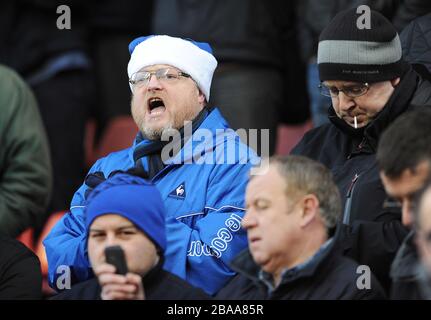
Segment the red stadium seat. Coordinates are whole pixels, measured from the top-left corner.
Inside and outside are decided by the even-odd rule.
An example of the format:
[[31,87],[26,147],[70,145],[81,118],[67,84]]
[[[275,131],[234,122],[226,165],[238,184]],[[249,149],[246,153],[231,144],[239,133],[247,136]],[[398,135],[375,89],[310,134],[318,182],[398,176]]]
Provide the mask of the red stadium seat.
[[27,228],[18,238],[17,236],[17,240],[21,242],[29,248],[30,250],[34,251],[34,232],[32,228]]
[[113,118],[107,126],[97,146],[94,145],[96,125],[94,121],[89,121],[87,124],[87,131],[85,140],[86,160],[87,167],[90,167],[96,160],[109,154],[109,153],[124,149],[131,146],[138,131],[136,124],[131,116],[120,116]]
[[276,154],[281,155],[288,155],[293,148],[302,138],[305,133],[309,130],[313,128],[311,121],[307,121],[306,123],[301,125],[295,126],[279,125],[278,132]]
[[45,249],[42,242],[46,237],[49,233],[55,224],[62,218],[66,211],[61,211],[52,214],[47,221],[44,227],[37,243],[34,250],[40,261],[43,280],[42,285],[42,291],[45,297],[48,297],[55,293],[53,289],[49,287],[47,278],[48,274],[48,264],[45,252]]
[[45,278],[47,276],[48,272],[48,264],[46,256],[44,247],[42,242],[46,237],[49,233],[54,225],[61,219],[66,212],[67,211],[61,211],[55,213],[50,216],[45,225],[43,229],[38,242],[35,247],[35,250],[34,250],[36,254],[39,258],[41,264],[42,274]]

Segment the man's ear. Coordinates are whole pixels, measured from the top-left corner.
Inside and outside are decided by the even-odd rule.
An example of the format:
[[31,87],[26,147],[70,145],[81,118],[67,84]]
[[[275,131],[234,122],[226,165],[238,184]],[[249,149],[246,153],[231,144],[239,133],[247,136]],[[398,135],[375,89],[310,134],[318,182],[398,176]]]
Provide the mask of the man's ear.
[[400,77],[398,77],[396,78],[391,80],[391,83],[393,87],[395,87],[399,84],[400,80]]
[[300,223],[301,228],[303,228],[310,224],[316,217],[317,214],[319,210],[319,201],[317,197],[313,194],[306,194],[300,202],[302,206],[301,222]]
[[202,91],[199,88],[199,92],[198,101],[201,106],[205,106],[207,103],[206,98]]

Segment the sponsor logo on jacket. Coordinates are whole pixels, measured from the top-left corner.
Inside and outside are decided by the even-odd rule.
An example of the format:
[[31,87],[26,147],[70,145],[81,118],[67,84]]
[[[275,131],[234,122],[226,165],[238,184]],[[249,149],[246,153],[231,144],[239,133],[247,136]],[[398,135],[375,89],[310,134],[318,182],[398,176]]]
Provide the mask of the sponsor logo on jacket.
[[222,256],[223,252],[227,250],[229,242],[233,241],[234,233],[238,232],[241,228],[241,222],[242,218],[236,214],[231,214],[229,218],[225,222],[225,227],[220,228],[216,233],[216,237],[212,238],[210,245],[205,244],[200,241],[193,241],[190,243],[190,247],[187,254],[189,256],[213,256],[219,258]]

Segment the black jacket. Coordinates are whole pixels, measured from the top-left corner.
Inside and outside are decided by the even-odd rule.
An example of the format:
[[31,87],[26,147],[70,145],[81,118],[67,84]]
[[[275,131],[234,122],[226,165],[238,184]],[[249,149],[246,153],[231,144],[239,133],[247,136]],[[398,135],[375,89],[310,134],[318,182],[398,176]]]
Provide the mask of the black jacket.
[[415,233],[412,231],[405,239],[397,253],[395,258],[391,266],[390,275],[392,282],[390,298],[394,300],[419,300],[423,299],[421,290],[419,269],[418,267],[419,259],[415,243],[414,242]]
[[[412,104],[420,106],[431,104],[431,84],[423,79],[414,71],[410,68],[403,76],[387,104],[374,120],[365,128],[355,130],[336,116],[332,107],[328,108],[330,123],[309,131],[294,149],[292,153],[306,156],[319,161],[330,168],[345,204],[352,185],[354,186],[350,195],[351,205],[347,227],[343,228],[338,242],[343,253],[353,258],[360,264],[368,265],[385,288],[389,288],[389,268],[400,245],[408,231],[401,225],[401,211],[392,209],[383,209],[383,204],[387,197],[379,175],[379,169],[376,162],[375,155],[379,138],[385,128],[397,117],[410,108]],[[342,220],[347,218],[346,213]],[[356,175],[360,176],[355,180]]]
[[[85,42],[86,34],[82,19],[85,1],[81,0],[70,0],[65,2],[58,0],[49,0],[45,1],[33,0],[18,0],[16,1],[2,1],[0,4],[0,63],[7,65],[15,70],[25,78],[30,74],[42,66],[46,59],[65,52],[73,50],[85,50],[86,46]],[[63,4],[68,4],[71,10],[71,30],[65,30],[57,29],[57,20],[61,15],[56,12],[58,6]]]
[[302,123],[309,119],[310,114],[305,75],[305,65],[301,63],[299,53],[296,49],[298,45],[297,33],[295,29],[295,18],[294,1],[274,0],[270,1],[250,0],[227,0],[183,1],[159,0],[154,2],[155,9],[152,17],[153,33],[158,34],[164,34],[208,42],[214,50],[214,54],[219,64],[218,71],[226,65],[233,68],[232,64],[275,69],[283,73],[284,81],[284,91],[285,107],[280,109],[280,116],[279,120],[288,124],[297,124]]
[[16,240],[2,236],[0,236],[0,300],[42,299],[42,278],[40,264],[39,260],[36,255],[20,242]]
[[259,0],[239,0],[235,1],[225,0],[187,1],[158,0],[154,3],[155,7],[153,18],[153,31],[157,34],[167,34],[184,38],[188,37],[197,41],[205,41],[210,44],[219,63],[226,62],[236,62],[278,67],[285,67],[285,50],[289,49],[286,41],[289,34],[289,28],[293,27],[292,15],[293,15],[292,5],[285,1],[278,0],[267,3]]
[[[418,17],[425,15],[431,11],[431,2],[426,0],[404,0],[399,2],[396,6],[396,11],[392,18],[392,22],[398,31],[402,30],[413,20]],[[392,1],[390,2],[395,3],[399,1]],[[388,1],[384,0],[382,1]]]
[[[404,59],[413,65],[416,70],[426,79],[431,80],[431,13],[412,21],[400,34],[400,37]],[[427,3],[431,4],[428,0]]]
[[371,288],[361,290],[357,288],[357,280],[360,275],[357,271],[358,266],[354,261],[339,254],[332,243],[325,253],[313,260],[302,269],[289,277],[283,279],[281,284],[273,291],[270,293],[267,286],[259,278],[260,268],[253,260],[249,251],[245,250],[232,261],[231,268],[239,273],[217,294],[216,299],[228,300],[232,299],[251,300],[260,300],[264,299],[277,300],[338,300],[342,299],[346,300],[369,299],[384,299],[385,295],[383,290],[375,277],[371,274]]
[[[204,300],[209,299],[209,296],[199,288],[194,287],[182,279],[162,269],[161,262],[156,267],[147,274],[143,279],[143,283],[146,300]],[[52,300],[100,300],[101,288],[96,278],[94,278],[74,285],[70,290],[66,290],[55,296],[51,297]]]
[[[390,20],[395,17],[399,6],[394,0],[307,0],[299,0],[297,5],[296,12],[297,17],[296,21],[298,25],[299,49],[302,59],[307,63],[312,56],[317,56],[318,40],[320,34],[338,12],[352,8],[356,8],[362,5],[367,5],[372,9],[378,11]],[[414,14],[411,18],[413,20]]]

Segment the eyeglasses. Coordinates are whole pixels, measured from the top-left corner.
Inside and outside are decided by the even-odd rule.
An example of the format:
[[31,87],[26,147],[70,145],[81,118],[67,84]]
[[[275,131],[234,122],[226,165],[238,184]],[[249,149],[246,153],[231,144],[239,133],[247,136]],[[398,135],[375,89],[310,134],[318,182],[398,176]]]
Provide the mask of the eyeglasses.
[[355,84],[356,85],[345,86],[341,89],[339,89],[334,86],[327,86],[322,83],[318,86],[320,90],[320,94],[321,94],[328,97],[334,97],[332,98],[338,97],[340,91],[341,92],[342,92],[347,96],[351,98],[355,98],[363,95],[367,93],[370,87],[371,86],[367,83]]
[[152,75],[156,76],[157,80],[163,83],[172,83],[177,81],[180,77],[184,77],[191,78],[189,74],[183,72],[168,68],[159,69],[154,71],[139,71],[134,73],[129,80],[129,82],[132,86],[133,89],[142,87],[147,86],[150,81]]

